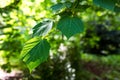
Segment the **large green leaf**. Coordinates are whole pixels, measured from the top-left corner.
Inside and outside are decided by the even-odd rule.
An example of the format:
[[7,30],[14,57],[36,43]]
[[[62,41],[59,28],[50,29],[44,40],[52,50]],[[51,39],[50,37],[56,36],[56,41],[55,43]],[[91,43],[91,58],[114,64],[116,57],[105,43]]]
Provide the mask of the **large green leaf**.
[[39,23],[34,27],[33,28],[33,37],[36,36],[44,36],[51,30],[53,23],[51,20],[47,20]]
[[93,0],[93,2],[97,5],[102,6],[100,7],[106,8],[110,10],[113,10],[114,12],[115,4],[117,1],[118,0]]
[[46,39],[41,40],[41,39],[35,37],[35,38],[32,39],[27,42],[23,48],[22,53],[21,51],[21,56],[22,60],[26,63],[30,71],[30,72],[40,64],[45,61],[47,60],[49,53],[50,46]]
[[61,18],[58,23],[57,25],[57,29],[58,29],[68,38],[69,38],[75,34],[78,33],[83,32],[84,28],[83,22],[82,22],[80,18],[76,17],[64,16],[66,17]]

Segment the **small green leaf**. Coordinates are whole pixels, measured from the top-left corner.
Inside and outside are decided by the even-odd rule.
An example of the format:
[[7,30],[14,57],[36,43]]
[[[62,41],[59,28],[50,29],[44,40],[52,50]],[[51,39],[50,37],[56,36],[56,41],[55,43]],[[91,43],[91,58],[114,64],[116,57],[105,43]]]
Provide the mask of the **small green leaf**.
[[52,6],[51,7],[51,8],[54,12],[58,12],[64,8],[70,8],[72,4],[71,2],[66,2],[64,3],[59,3]]
[[51,30],[53,23],[51,20],[47,20],[39,23],[34,27],[33,28],[33,37],[36,36],[44,36]]
[[64,4],[66,8],[70,8],[72,5],[72,3],[70,2],[65,2]]
[[46,61],[49,55],[50,46],[46,39],[41,40],[40,38],[35,38],[37,37],[33,38],[27,42],[23,48],[22,52],[21,53],[21,59],[25,62],[28,67],[30,71],[30,72],[39,65],[43,62]]
[[110,10],[113,10],[114,12],[115,2],[116,4],[117,0],[93,0],[93,2],[97,5],[102,6],[100,7],[106,8]]
[[79,33],[84,31],[84,27],[83,23],[80,18],[76,17],[64,16],[66,17],[61,18],[58,23],[57,25],[57,29],[58,29],[68,38],[69,38],[74,35],[74,34]]
[[56,4],[52,6],[51,5],[51,9],[55,12],[58,12],[59,11],[63,8],[66,7],[61,3],[57,3],[59,4]]

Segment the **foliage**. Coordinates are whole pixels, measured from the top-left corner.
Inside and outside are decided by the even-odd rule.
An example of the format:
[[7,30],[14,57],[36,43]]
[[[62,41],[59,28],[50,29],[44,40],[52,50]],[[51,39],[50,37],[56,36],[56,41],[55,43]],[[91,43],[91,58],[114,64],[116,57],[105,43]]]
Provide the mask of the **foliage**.
[[[69,14],[71,15],[65,14],[66,15],[63,14],[61,18],[58,22],[57,29],[59,29],[62,33],[63,34],[68,38],[69,38],[73,35],[75,34],[83,31],[83,25],[82,21],[76,16],[75,18],[75,14]],[[41,23],[40,23],[36,25],[33,29],[33,36],[45,36],[46,33],[51,29],[52,25],[52,23],[48,21],[45,22]],[[31,66],[28,66],[30,70],[30,71],[36,67],[37,65],[38,65],[45,60],[42,60],[40,61],[41,62],[33,65],[36,66],[34,68],[31,68]],[[61,5],[59,5],[52,6],[52,9],[55,10],[56,9],[55,6],[59,6]],[[26,51],[27,47],[25,50],[24,48],[22,53]],[[34,56],[30,55],[32,59]],[[28,54],[28,55],[33,53],[30,53],[32,52],[26,54]],[[25,59],[24,61],[28,64]],[[40,55],[40,57],[44,56],[42,55]],[[30,61],[34,63],[34,61],[31,61],[30,59]],[[47,47],[46,50],[49,50]],[[27,56],[23,57],[26,58],[27,58]],[[47,60],[45,58],[41,58],[44,59]],[[67,9],[70,7],[66,8],[68,7],[65,8]],[[66,6],[68,5],[67,3]],[[62,4],[61,7],[63,6]],[[73,7],[75,7],[74,5]],[[70,10],[72,10],[71,8]],[[39,47],[38,45],[37,47]],[[38,52],[40,52],[39,50]],[[32,45],[32,42],[31,43]]]
[[[14,2],[8,4],[8,5],[4,7],[0,7],[0,55],[1,61],[3,57],[4,58],[4,62],[3,60],[0,65],[1,65],[2,69],[7,70],[5,71],[10,72],[12,67],[16,66],[20,66],[18,65],[22,62],[19,61],[19,54],[22,49],[22,45],[24,41],[25,40],[20,32],[18,28],[12,27],[16,25],[16,23],[13,19],[13,16],[11,16],[12,10],[13,12],[17,11],[18,7],[18,5],[19,5],[21,1],[20,0],[17,0],[13,1]],[[22,39],[23,41],[21,41]],[[12,61],[14,62],[11,62]]]
[[[83,1],[77,0],[72,2],[68,1],[70,2],[58,3],[56,4],[51,7],[53,11],[55,11],[57,15],[59,15],[61,17],[58,22],[57,27],[57,29],[61,31],[63,35],[64,35],[68,38],[69,38],[75,34],[78,33],[83,32],[84,28],[83,30],[83,22],[79,18],[77,14],[80,11],[75,10],[77,9],[80,8],[78,7],[82,5],[78,3],[80,3]],[[37,24],[33,29],[33,36],[43,36],[51,29],[52,25],[52,23],[48,21],[46,24],[45,22]],[[107,1],[99,0],[101,1],[95,0],[93,0],[94,3],[101,6],[115,11],[116,9],[116,5],[115,5],[117,2],[117,0],[114,1],[110,0],[112,1],[105,0]],[[39,64],[38,62],[37,65],[34,61],[30,60],[31,62],[35,63],[34,66],[36,66],[33,68],[30,67],[34,65],[29,66],[27,67],[29,67],[30,71],[36,67],[40,64],[40,63],[44,61],[45,60],[41,60]],[[34,53],[32,52],[28,52],[27,55]],[[24,60],[27,64],[27,65],[30,63],[27,63],[27,61],[23,59],[23,62]],[[33,58],[35,56],[30,55],[31,57],[29,58]],[[25,50],[27,49],[23,49],[23,52],[27,51]],[[43,56],[44,55],[40,55],[41,59]],[[48,51],[49,49],[47,48],[46,50]],[[26,58],[27,58],[27,56],[23,57]],[[29,44],[33,44],[31,43],[33,42],[29,43]],[[46,61],[46,58],[42,58],[45,59]],[[40,52],[39,49],[38,52]],[[39,47],[38,45],[37,47]],[[117,7],[118,9],[118,6]]]
[[[0,56],[1,64],[0,62],[1,67],[8,72],[10,72],[12,68],[19,68],[23,70],[25,75],[24,74],[25,79],[36,80],[59,80],[57,79],[64,80],[80,80],[78,79],[85,80],[103,80],[110,79],[114,80],[116,76],[119,80],[119,56],[109,55],[110,54],[114,54],[119,53],[119,47],[120,49],[119,42],[119,32],[120,28],[119,25],[120,15],[116,12],[119,12],[119,0],[62,0],[22,0],[24,1],[16,0],[12,0],[9,4],[3,7],[0,7],[0,45]],[[28,70],[25,66],[19,59],[20,51],[21,53],[21,58],[26,64],[30,70],[31,74],[29,74]],[[106,57],[100,56],[95,57],[99,53],[103,55],[105,51],[107,52]],[[95,55],[85,54],[86,53],[90,53]],[[102,8],[107,8],[105,9]],[[32,27],[32,32],[31,30]],[[22,53],[21,51],[22,48]]]

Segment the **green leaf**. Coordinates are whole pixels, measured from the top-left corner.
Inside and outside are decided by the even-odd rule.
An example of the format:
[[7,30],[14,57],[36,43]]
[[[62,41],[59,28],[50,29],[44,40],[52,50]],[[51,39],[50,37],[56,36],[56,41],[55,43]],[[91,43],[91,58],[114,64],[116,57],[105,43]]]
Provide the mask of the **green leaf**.
[[70,2],[65,2],[64,4],[66,8],[70,8],[72,5],[72,3]]
[[53,23],[51,20],[47,20],[39,23],[34,27],[33,28],[33,37],[36,36],[44,36],[51,30]]
[[56,4],[52,6],[51,5],[51,9],[55,12],[58,12],[59,11],[63,8],[66,7],[61,3],[57,3],[59,4]]
[[27,42],[23,48],[22,52],[21,53],[21,57],[24,62],[25,62],[28,67],[30,71],[30,72],[39,65],[43,62],[46,61],[49,55],[50,46],[46,39],[41,40],[40,38],[35,38],[37,37],[33,38]]
[[72,4],[71,2],[67,2],[63,3],[59,3],[52,6],[51,5],[51,9],[55,12],[58,12],[64,8],[69,8],[73,5]]
[[97,5],[102,6],[100,7],[106,8],[110,10],[113,10],[114,12],[115,4],[117,1],[118,0],[93,0],[93,2]]
[[79,33],[84,31],[84,27],[83,23],[80,18],[76,17],[64,16],[66,17],[61,18],[58,23],[57,25],[57,29],[58,29],[68,38],[69,38],[74,35],[74,34]]

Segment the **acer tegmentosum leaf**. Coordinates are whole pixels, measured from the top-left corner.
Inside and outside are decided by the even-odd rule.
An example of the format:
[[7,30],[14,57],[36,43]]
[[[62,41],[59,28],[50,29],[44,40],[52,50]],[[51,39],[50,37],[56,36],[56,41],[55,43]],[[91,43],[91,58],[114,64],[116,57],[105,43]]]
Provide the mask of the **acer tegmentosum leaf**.
[[57,12],[58,12],[63,9],[66,8],[70,8],[72,4],[70,2],[67,2],[63,3],[58,3],[52,6],[51,7],[52,11]]
[[57,29],[58,29],[68,38],[69,38],[74,35],[74,34],[79,33],[84,31],[84,27],[83,23],[80,18],[76,17],[64,16],[66,17],[61,18],[58,23],[57,25]]
[[115,4],[117,1],[118,0],[93,0],[93,2],[97,5],[102,6],[100,7],[106,8],[110,10],[113,10],[114,12]]
[[33,28],[33,37],[36,36],[44,36],[51,30],[53,23],[51,20],[47,20],[39,23],[34,27]]
[[51,9],[55,12],[58,12],[59,11],[66,6],[63,5],[63,3],[59,3],[57,4],[56,4],[52,6],[51,5]]
[[50,46],[46,39],[41,40],[40,38],[35,38],[37,37],[33,38],[27,42],[26,43],[24,47],[23,48],[22,53],[21,51],[21,56],[22,60],[26,63],[30,71],[30,72],[40,64],[45,61],[46,61],[49,55],[49,52]]

